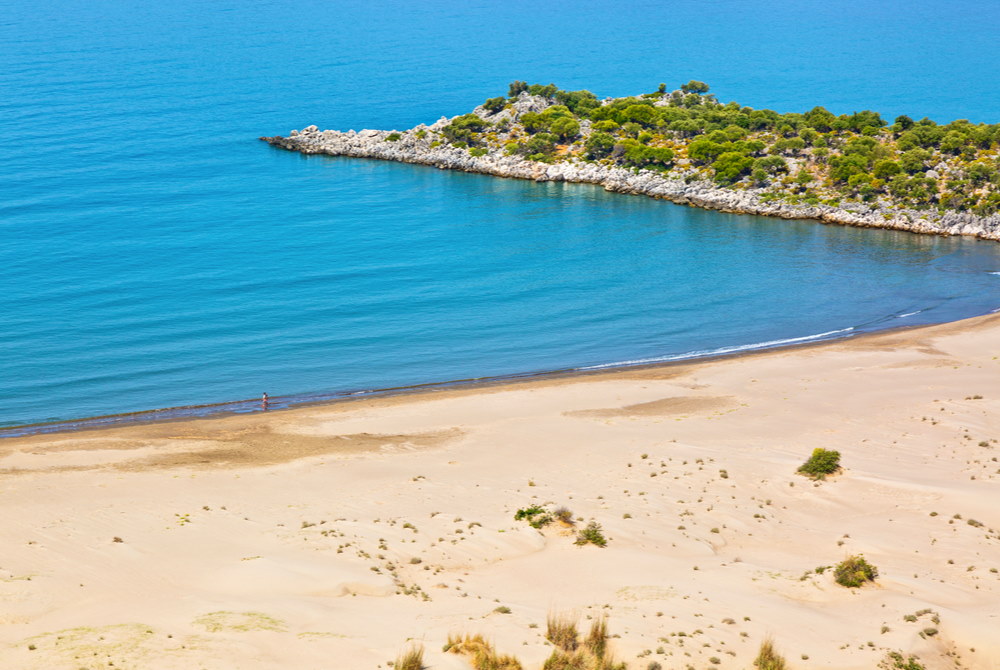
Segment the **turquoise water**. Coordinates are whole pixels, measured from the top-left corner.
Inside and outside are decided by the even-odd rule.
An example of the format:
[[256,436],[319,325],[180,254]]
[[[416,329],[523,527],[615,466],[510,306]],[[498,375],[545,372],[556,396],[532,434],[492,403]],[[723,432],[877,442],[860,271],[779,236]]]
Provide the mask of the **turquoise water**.
[[997,121],[1000,53],[994,46],[1000,5],[972,2],[947,13],[936,3],[717,2],[643,3],[487,3],[215,2],[135,3],[58,1],[42,4],[0,2],[0,425],[14,425],[260,396],[311,396],[432,382],[672,358],[978,315],[1000,307],[1000,252],[995,244],[705,212],[585,186],[518,182],[412,166],[286,154],[255,139],[311,124],[334,128],[402,128],[465,111],[518,78],[621,96],[695,78],[709,81],[721,99],[791,112],[822,103],[837,113],[869,108],[892,114]]

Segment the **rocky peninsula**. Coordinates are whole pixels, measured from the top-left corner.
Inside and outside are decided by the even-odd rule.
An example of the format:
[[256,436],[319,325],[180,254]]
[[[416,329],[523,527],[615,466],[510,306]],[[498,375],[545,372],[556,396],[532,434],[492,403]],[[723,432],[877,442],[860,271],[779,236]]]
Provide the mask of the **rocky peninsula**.
[[956,121],[946,125],[900,116],[889,126],[875,111],[836,116],[819,106],[803,114],[785,114],[718,102],[703,83],[693,81],[670,93],[662,84],[657,92],[634,97],[598,99],[588,91],[563,91],[554,87],[512,82],[508,97],[491,98],[467,114],[402,131],[374,130],[351,131],[321,130],[314,125],[279,136],[259,138],[276,147],[303,153],[389,160],[512,178],[596,184],[612,192],[650,196],[705,209],[838,224],[1000,240],[1000,126]]

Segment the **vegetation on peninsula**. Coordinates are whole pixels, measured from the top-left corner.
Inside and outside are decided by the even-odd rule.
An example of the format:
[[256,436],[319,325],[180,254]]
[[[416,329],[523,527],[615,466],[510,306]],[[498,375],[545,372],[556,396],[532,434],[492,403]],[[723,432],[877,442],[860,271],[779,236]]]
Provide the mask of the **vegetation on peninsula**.
[[762,199],[801,204],[842,205],[852,201],[885,208],[969,212],[983,217],[1000,212],[1000,124],[975,124],[962,119],[943,125],[926,118],[917,120],[901,115],[890,123],[877,112],[867,110],[838,116],[820,106],[803,113],[783,113],[717,101],[704,82],[692,81],[671,92],[663,83],[653,92],[631,97],[599,99],[590,91],[564,91],[555,86],[512,82],[506,95],[488,99],[472,113],[457,117],[431,131],[416,130],[435,147],[445,143],[468,150],[471,155],[515,155],[542,163],[573,161],[651,171],[691,182],[710,179],[723,188],[753,190]]

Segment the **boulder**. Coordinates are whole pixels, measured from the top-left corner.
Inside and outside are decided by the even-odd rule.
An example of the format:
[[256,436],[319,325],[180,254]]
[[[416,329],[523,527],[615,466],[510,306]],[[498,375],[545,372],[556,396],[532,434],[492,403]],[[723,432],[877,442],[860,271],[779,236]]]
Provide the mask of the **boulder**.
[[433,131],[439,131],[449,124],[451,120],[446,117],[442,116],[440,119],[429,126],[429,129]]
[[540,112],[553,105],[548,98],[540,96],[534,96],[530,95],[526,92],[522,92],[513,104],[513,108],[517,116],[527,112]]

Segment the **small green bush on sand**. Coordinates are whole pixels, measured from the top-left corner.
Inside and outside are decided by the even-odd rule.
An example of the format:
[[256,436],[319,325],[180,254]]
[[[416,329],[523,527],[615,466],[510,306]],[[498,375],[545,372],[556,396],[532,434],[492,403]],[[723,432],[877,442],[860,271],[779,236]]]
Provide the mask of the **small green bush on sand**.
[[919,662],[915,656],[904,657],[902,653],[894,651],[889,651],[885,659],[879,663],[878,667],[883,670],[926,670],[925,666]]
[[533,516],[544,513],[546,511],[543,507],[536,505],[532,505],[525,508],[521,508],[517,510],[513,518],[518,521],[532,518]]
[[841,469],[840,462],[840,454],[838,451],[815,448],[809,459],[798,468],[798,472],[806,475],[814,479],[825,479],[826,476],[837,472]]
[[607,540],[603,534],[602,526],[594,521],[590,521],[587,526],[579,531],[575,543],[578,545],[593,544],[599,547],[605,547],[607,544]]
[[867,582],[873,581],[877,578],[878,574],[877,568],[869,563],[861,556],[850,556],[835,567],[834,574],[835,581],[843,586],[851,588],[856,588],[861,586]]
[[547,525],[553,521],[553,516],[543,507],[536,505],[531,505],[530,507],[518,509],[514,516],[515,520],[527,520],[529,524],[534,528],[539,529]]

